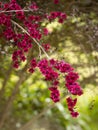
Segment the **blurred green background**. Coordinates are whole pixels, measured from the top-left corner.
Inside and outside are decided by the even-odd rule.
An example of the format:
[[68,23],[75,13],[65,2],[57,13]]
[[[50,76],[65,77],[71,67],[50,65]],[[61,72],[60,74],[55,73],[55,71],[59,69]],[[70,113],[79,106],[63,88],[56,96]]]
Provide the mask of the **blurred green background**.
[[[61,91],[65,97],[61,99],[59,103],[54,104],[49,97],[49,93],[48,89],[49,85],[44,79],[40,72],[36,68],[36,73],[32,74],[32,75],[27,72],[23,68],[26,63],[22,64],[20,68],[16,70],[12,68],[11,57],[13,50],[13,45],[5,41],[5,39],[0,38],[0,117],[1,117],[7,103],[11,96],[11,101],[13,100],[12,105],[9,101],[9,105],[6,109],[7,113],[6,115],[7,117],[3,126],[1,130],[61,130],[98,130],[98,8],[97,10],[98,5],[98,1],[94,0],[94,1],[89,0],[77,1],[73,1],[61,0],[62,4],[58,5],[54,5],[49,1],[46,2],[37,0],[38,3],[44,11],[51,11],[51,6],[56,10],[58,9],[67,13],[68,15],[67,19],[63,24],[59,24],[56,20],[50,23],[44,20],[41,26],[49,29],[50,33],[48,36],[43,38],[41,42],[51,43],[52,48],[49,52],[49,56],[60,60],[62,59],[71,64],[79,74],[80,78],[79,82],[82,87],[84,91],[84,94],[78,98],[78,102],[76,108],[80,113],[79,117],[75,119],[71,117],[67,109],[66,100],[65,101],[66,94],[62,83],[61,86]],[[19,88],[15,94],[14,88],[19,86]],[[37,55],[35,49],[34,55]],[[17,1],[23,4],[20,0]],[[48,5],[48,9],[46,8]],[[41,56],[44,57],[44,55]]]

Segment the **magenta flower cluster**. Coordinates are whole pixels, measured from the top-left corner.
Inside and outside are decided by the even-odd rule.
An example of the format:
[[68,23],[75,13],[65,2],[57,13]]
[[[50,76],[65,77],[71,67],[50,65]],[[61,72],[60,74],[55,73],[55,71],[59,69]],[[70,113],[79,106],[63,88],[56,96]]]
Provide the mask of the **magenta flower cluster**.
[[34,58],[30,61],[30,65],[29,72],[32,73],[33,73],[35,68],[37,67],[37,63],[35,58]]
[[58,4],[59,2],[59,0],[54,0],[54,4]]
[[54,87],[50,87],[49,90],[51,91],[50,96],[50,97],[55,103],[60,101],[60,93],[57,86],[52,86]]
[[[55,103],[59,101],[60,101],[60,97],[59,84],[59,79],[60,79],[59,77],[60,73],[65,74],[64,78],[65,80],[65,88],[67,88],[67,89],[70,94],[79,96],[83,94],[83,91],[80,86],[77,81],[79,77],[78,73],[74,72],[74,70],[71,66],[71,65],[63,61],[60,61],[52,59],[49,60],[45,59],[40,60],[38,63],[33,59],[33,66],[34,68],[37,67],[39,68],[41,72],[44,76],[46,81],[49,81],[51,83],[51,87],[49,87],[50,93],[50,97]],[[73,116],[71,117],[76,117],[80,114],[78,112],[74,111],[74,108],[77,102],[77,98],[73,99],[70,97],[69,97],[65,100],[67,100],[68,110],[69,108],[70,114]]]
[[61,23],[65,22],[64,21],[67,17],[68,16],[64,13],[57,11],[56,12],[54,11],[49,14],[51,15],[46,15],[47,18],[49,18],[47,19],[51,21],[57,18],[58,18],[58,22]]
[[77,102],[77,98],[73,99],[70,97],[69,96],[66,100],[67,102],[68,108],[70,112],[70,114],[73,116],[71,117],[76,117],[80,114],[74,110],[74,108]]
[[49,43],[44,43],[46,44],[43,43],[42,45],[45,50],[45,51],[49,51],[51,47]]
[[80,95],[78,96],[82,95],[83,92],[81,88],[77,82],[75,81],[79,78],[78,73],[73,72],[69,72],[67,76],[65,78],[66,82],[66,86],[70,93],[74,95]]
[[19,66],[19,64],[22,60],[24,62],[26,60],[26,56],[25,58],[24,54],[22,50],[17,50],[15,51],[14,51],[12,55],[13,65],[14,68],[18,68]]
[[52,67],[53,66],[50,66],[47,59],[42,59],[44,60],[40,60],[38,64],[38,66],[40,70],[45,77],[45,79],[50,81],[54,80],[58,78],[58,73],[55,71],[54,70]]
[[[15,49],[12,55],[13,66],[14,68],[18,68],[22,61],[23,62],[27,60],[27,58],[29,51],[33,47],[32,42],[34,45],[34,41],[37,44],[39,49],[45,53],[43,54],[47,54],[47,52],[51,47],[49,43],[42,43],[41,45],[41,41],[43,37],[49,35],[49,30],[45,27],[41,27],[41,22],[45,21],[43,20],[47,20],[50,22],[54,20],[54,19],[58,19],[58,23],[63,23],[66,19],[67,17],[65,13],[58,11],[53,11],[49,13],[44,13],[40,15],[36,12],[40,10],[40,9],[36,3],[34,2],[26,8],[33,13],[25,13],[25,10],[18,4],[16,0],[10,0],[10,2],[8,3],[4,3],[0,2],[0,26],[2,27],[2,31],[1,36],[7,39],[6,40],[6,41],[10,41],[15,47]],[[35,57],[30,61],[28,70],[30,73],[34,73],[36,67],[39,68],[40,72],[44,75],[46,82],[47,80],[50,84],[49,91],[50,89],[50,97],[55,103],[59,101],[60,101],[60,91],[59,86],[60,86],[59,82],[60,78],[60,74],[64,74],[65,86],[65,90],[66,88],[69,94],[70,94],[79,96],[83,94],[83,92],[78,82],[77,83],[78,77],[79,79],[78,73],[74,72],[74,70],[69,63],[67,63],[64,61],[60,61],[53,59],[45,59],[47,58],[41,59],[37,59],[37,61]],[[73,117],[77,117],[78,113],[74,111],[74,108],[76,104],[77,100],[78,99],[73,99],[69,97],[68,96],[67,101],[68,109]],[[59,0],[53,0],[54,5],[55,4],[59,4]],[[15,29],[15,27],[17,28],[19,29]],[[21,34],[20,32],[21,29]]]

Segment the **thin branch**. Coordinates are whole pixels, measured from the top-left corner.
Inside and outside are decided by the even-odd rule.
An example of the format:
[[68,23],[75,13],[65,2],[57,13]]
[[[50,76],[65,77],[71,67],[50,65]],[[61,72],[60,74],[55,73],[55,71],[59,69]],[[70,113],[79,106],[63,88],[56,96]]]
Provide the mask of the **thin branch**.
[[39,57],[41,60],[41,50],[39,46]]
[[34,124],[34,122],[43,116],[48,110],[52,109],[55,105],[55,103],[52,104],[46,108],[40,113],[35,117],[34,117],[24,125],[18,130],[34,130],[32,128]]
[[33,40],[41,49],[47,57],[49,60],[50,58],[44,49],[36,39],[31,37],[31,36],[27,30],[22,27],[22,26],[15,22],[16,21],[11,20],[14,25],[16,25],[24,32],[32,39],[33,39]]
[[22,12],[20,11],[27,12],[32,12],[29,10],[25,10],[21,9],[23,10],[13,10],[5,11],[7,10],[1,11],[0,12],[1,13],[7,13],[18,12]]

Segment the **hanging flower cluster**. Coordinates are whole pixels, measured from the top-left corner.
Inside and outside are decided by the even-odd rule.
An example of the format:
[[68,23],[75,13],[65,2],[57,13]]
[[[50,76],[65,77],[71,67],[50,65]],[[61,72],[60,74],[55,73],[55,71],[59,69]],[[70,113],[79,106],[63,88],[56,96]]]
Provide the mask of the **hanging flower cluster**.
[[[39,68],[39,69],[44,76],[46,81],[49,81],[51,85],[51,87],[49,87],[50,93],[50,97],[55,103],[59,101],[60,101],[59,81],[61,72],[64,76],[65,84],[65,88],[68,90],[69,94],[75,95],[79,96],[83,94],[83,92],[80,86],[77,82],[78,78],[79,78],[78,73],[74,72],[74,70],[71,66],[71,65],[63,61],[59,61],[54,59],[50,59],[48,56],[47,52],[51,47],[49,43],[40,43],[43,36],[47,36],[49,33],[48,29],[46,28],[42,28],[40,23],[44,20],[47,19],[48,21],[52,21],[57,18],[59,23],[63,23],[66,19],[67,17],[65,13],[57,11],[55,11],[48,13],[40,15],[36,14],[39,9],[38,5],[34,2],[27,8],[27,10],[22,9],[22,7],[18,4],[16,0],[12,0],[8,3],[4,3],[0,2],[0,26],[3,27],[2,36],[2,37],[6,38],[7,41],[13,41],[14,45],[16,46],[17,50],[14,51],[12,55],[13,67],[15,68],[19,68],[20,63],[26,61],[27,57],[27,53],[28,54],[30,49],[33,48],[32,41],[36,43],[34,44],[37,44],[39,49],[47,56],[47,58],[41,59],[36,60],[36,58],[34,58],[30,61],[29,72],[32,73],[34,72],[36,67]],[[74,109],[75,104],[76,106],[77,99],[73,99],[70,97],[68,97],[67,100],[68,109],[73,117],[77,117],[78,116],[78,112],[75,112]],[[58,4],[59,2],[59,0],[53,0],[54,4]],[[16,31],[14,28],[15,25],[21,32],[20,34],[20,31]],[[26,13],[24,12],[29,12],[31,11],[32,13]]]
[[74,99],[74,100],[70,97],[69,97],[65,100],[67,100],[68,108],[72,116],[72,117],[76,117],[80,114],[78,112],[74,111],[74,106],[75,106],[77,102],[77,98]]

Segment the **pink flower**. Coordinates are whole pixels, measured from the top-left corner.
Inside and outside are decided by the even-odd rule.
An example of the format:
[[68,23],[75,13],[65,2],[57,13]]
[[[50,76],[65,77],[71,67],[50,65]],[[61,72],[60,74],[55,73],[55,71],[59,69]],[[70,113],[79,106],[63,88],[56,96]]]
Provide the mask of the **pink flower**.
[[77,98],[73,99],[70,97],[69,96],[66,100],[67,102],[68,108],[72,116],[72,117],[76,117],[80,114],[79,113],[74,111],[74,108],[77,102]]
[[54,4],[58,4],[59,2],[59,0],[54,0]]
[[48,35],[49,33],[49,32],[47,28],[44,28],[43,31],[44,35]]
[[73,72],[69,72],[65,79],[66,79],[67,83],[70,83],[68,84],[75,82],[79,77],[78,73]]
[[75,111],[71,112],[72,117],[76,117],[75,118],[80,114],[77,112],[73,112]]
[[71,66],[69,66],[71,65],[63,61],[62,60],[59,64],[60,68],[59,69],[61,73],[67,73],[74,70],[73,69]]
[[83,92],[81,88],[77,82],[73,82],[75,83],[69,83],[71,84],[66,83],[66,86],[71,94],[80,96],[81,94],[82,96]]
[[37,67],[37,62],[35,58],[34,58],[30,61],[30,65],[29,72],[32,73],[33,73],[35,68]]
[[43,48],[44,46],[45,51],[48,51],[50,48],[50,44],[46,43],[47,44],[42,44]]
[[63,23],[65,21],[61,18],[59,18],[58,22],[61,23]]
[[57,86],[52,86],[54,87],[50,87],[49,90],[51,91],[50,96],[50,97],[55,103],[59,101],[60,99],[60,94],[58,88],[57,90]]
[[34,1],[30,6],[30,8],[34,10],[35,11],[37,11],[39,9],[36,3]]
[[15,61],[13,64],[14,69],[15,68],[19,68],[19,64],[18,61]]

